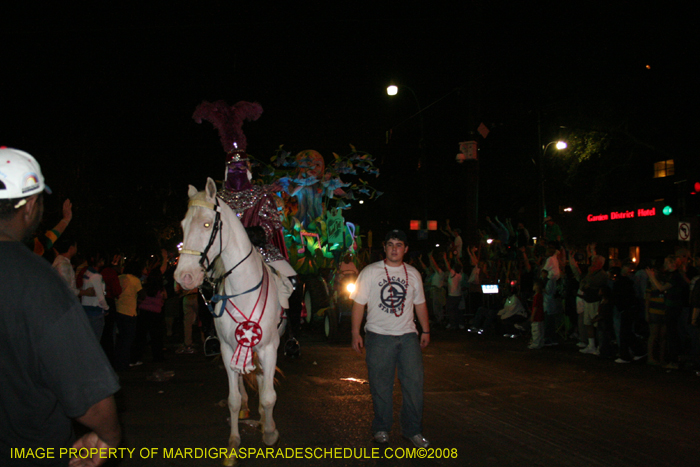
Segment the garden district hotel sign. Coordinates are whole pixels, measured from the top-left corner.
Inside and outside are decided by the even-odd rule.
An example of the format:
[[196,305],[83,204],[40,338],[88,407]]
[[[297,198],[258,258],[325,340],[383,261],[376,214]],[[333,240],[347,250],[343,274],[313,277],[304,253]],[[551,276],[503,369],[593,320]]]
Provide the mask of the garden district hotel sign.
[[618,211],[612,211],[608,214],[588,214],[586,218],[587,222],[596,222],[612,220],[637,218],[648,217],[653,217],[657,215],[657,211],[656,207],[649,209],[640,208],[635,211],[634,210]]
[[577,217],[568,227],[575,241],[597,241],[603,243],[622,244],[626,243],[635,244],[644,242],[675,241],[679,239],[679,221],[685,220],[679,218],[677,212],[671,212],[663,202],[653,202],[636,205],[622,206],[608,210],[593,212],[589,211]]

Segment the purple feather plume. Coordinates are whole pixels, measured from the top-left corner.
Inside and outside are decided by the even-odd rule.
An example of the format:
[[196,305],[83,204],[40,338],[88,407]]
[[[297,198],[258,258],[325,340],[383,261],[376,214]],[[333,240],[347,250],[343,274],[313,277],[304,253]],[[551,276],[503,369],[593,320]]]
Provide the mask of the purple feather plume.
[[198,123],[207,120],[218,130],[221,142],[224,149],[227,153],[235,149],[245,151],[247,146],[246,137],[242,130],[243,120],[256,121],[261,115],[263,110],[260,104],[256,102],[252,102],[241,101],[232,106],[228,106],[222,99],[213,103],[204,100],[196,109],[193,115],[193,119]]

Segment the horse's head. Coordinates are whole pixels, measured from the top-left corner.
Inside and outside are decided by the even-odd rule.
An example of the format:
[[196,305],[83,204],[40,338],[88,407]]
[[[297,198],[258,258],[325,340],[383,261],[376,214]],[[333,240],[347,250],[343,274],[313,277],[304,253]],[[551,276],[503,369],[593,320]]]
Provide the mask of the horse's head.
[[183,247],[174,276],[175,280],[185,289],[190,290],[200,286],[204,280],[205,266],[212,262],[220,253],[221,243],[216,238],[220,220],[217,210],[216,185],[212,179],[208,177],[205,191],[199,192],[190,184],[189,189],[189,205],[188,210],[181,224],[184,234]]

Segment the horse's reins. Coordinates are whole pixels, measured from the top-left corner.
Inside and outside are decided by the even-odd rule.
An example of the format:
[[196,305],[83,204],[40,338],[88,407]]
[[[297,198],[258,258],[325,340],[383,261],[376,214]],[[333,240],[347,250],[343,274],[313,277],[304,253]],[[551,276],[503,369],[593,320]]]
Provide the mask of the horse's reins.
[[[219,236],[220,246],[220,252],[223,248],[223,236],[218,234],[222,231],[222,227],[223,223],[221,219],[219,201],[216,197],[216,203],[211,203],[201,200],[190,200],[187,207],[197,206],[206,208],[215,212],[215,217],[213,229],[206,247],[203,252],[187,249],[180,250],[180,253],[189,255],[200,256],[199,264],[205,271],[205,273],[210,273],[213,268],[214,263],[209,260],[208,253],[215,240],[217,235]],[[219,301],[231,299],[254,291],[261,287],[264,279],[264,273],[259,283],[255,286],[243,292],[233,295],[224,295],[214,294],[210,300],[207,300],[202,291],[202,286],[198,288],[199,292],[210,311],[217,318],[222,316],[225,310],[225,306],[222,306],[221,312],[217,315],[212,304],[216,305]],[[207,277],[206,280],[216,287],[222,281],[227,277],[240,265],[252,255],[253,247],[251,244],[251,249],[247,255],[218,279],[214,281]],[[204,264],[206,260],[207,265]]]

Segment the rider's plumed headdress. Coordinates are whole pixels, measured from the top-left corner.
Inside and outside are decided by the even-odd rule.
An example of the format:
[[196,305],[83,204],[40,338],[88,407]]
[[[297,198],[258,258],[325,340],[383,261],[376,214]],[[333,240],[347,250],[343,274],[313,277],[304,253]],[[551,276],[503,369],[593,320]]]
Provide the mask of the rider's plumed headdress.
[[219,100],[213,103],[204,100],[196,109],[193,115],[193,119],[198,123],[207,120],[218,130],[221,142],[224,149],[227,153],[237,153],[242,156],[245,157],[247,143],[245,135],[242,130],[243,120],[256,121],[261,115],[263,110],[260,104],[256,102],[241,101],[230,107],[224,100]]

